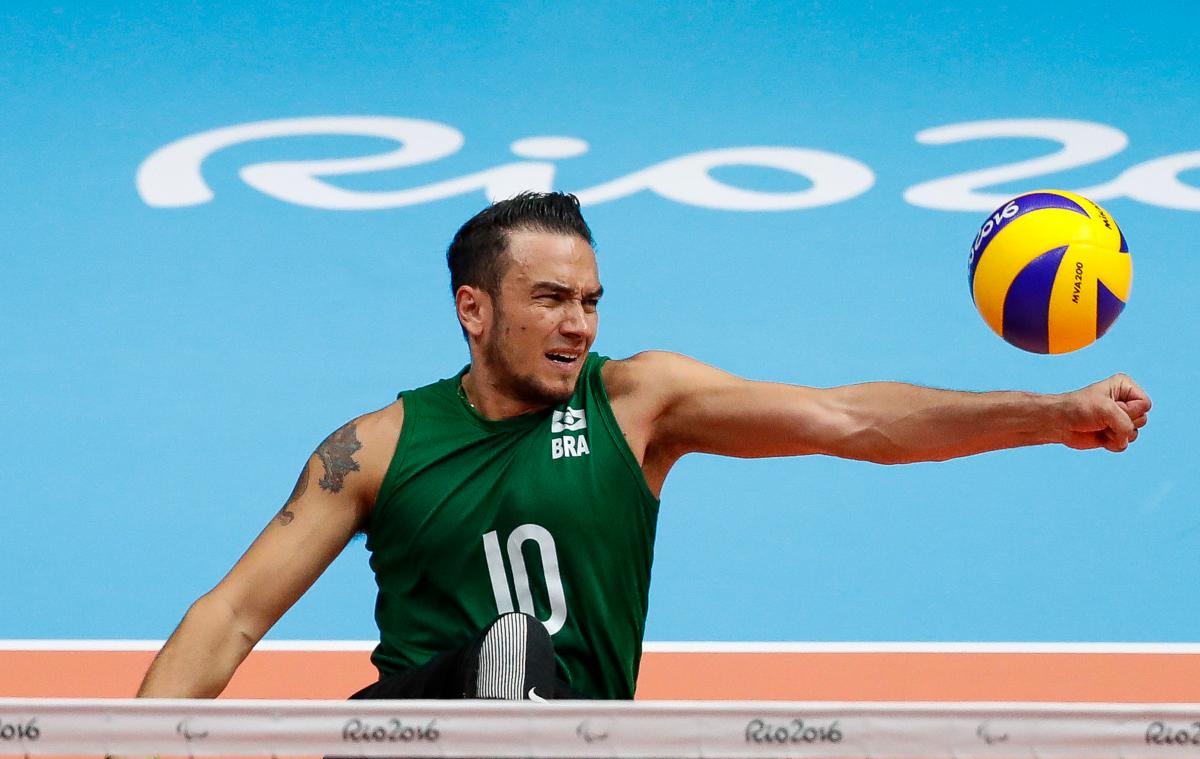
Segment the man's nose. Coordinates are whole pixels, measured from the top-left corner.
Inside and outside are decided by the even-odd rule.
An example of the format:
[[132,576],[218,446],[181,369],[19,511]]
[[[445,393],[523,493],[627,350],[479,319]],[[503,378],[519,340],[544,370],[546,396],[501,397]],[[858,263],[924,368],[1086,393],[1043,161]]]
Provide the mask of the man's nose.
[[588,320],[582,303],[574,301],[565,305],[565,312],[560,323],[560,333],[572,336],[587,335],[590,329],[590,324]]

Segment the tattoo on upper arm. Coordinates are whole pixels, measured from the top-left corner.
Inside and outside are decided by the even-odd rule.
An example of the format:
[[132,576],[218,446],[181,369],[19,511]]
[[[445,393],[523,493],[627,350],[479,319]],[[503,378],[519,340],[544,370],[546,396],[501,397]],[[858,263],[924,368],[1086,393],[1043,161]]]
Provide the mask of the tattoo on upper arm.
[[295,516],[294,512],[290,511],[288,507],[298,500],[304,493],[307,489],[309,477],[309,465],[306,463],[300,474],[298,479],[289,498],[280,511],[278,515],[279,522],[281,526],[286,526],[292,522]]
[[[359,464],[352,457],[363,445],[357,440],[355,423],[351,422],[340,428],[323,441],[316,451],[316,455],[321,459],[324,469],[324,476],[318,481],[321,488],[336,493],[342,489],[346,474],[360,469]],[[296,513],[289,508],[303,496],[307,489],[310,476],[310,464],[306,463],[299,476],[291,494],[277,516],[280,526],[286,526],[294,520]]]
[[340,428],[323,441],[316,451],[323,464],[325,474],[319,482],[321,488],[336,493],[342,489],[347,473],[360,470],[358,462],[353,459],[353,454],[363,447],[356,437],[356,424],[352,421]]

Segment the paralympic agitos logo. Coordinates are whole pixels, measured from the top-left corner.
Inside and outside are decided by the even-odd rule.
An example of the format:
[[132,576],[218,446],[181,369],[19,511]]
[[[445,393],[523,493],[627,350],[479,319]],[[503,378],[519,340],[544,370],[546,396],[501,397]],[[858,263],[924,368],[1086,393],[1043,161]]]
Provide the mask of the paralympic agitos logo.
[[[452,126],[428,120],[381,116],[332,116],[262,121],[225,127],[185,137],[155,150],[137,169],[136,186],[145,204],[160,208],[198,206],[214,199],[201,171],[204,160],[219,151],[239,144],[290,137],[327,135],[384,138],[400,146],[385,152],[348,158],[257,163],[240,168],[240,179],[260,192],[289,203],[325,210],[373,210],[406,207],[481,192],[492,201],[526,190],[570,190],[586,205],[598,205],[647,191],[680,204],[725,211],[794,211],[845,202],[866,193],[876,184],[873,170],[858,160],[838,153],[796,146],[756,146],[728,147],[683,154],[585,188],[557,186],[558,162],[579,158],[591,150],[586,140],[568,136],[536,136],[515,140],[509,150],[518,159],[420,186],[370,191],[345,188],[326,180],[430,164],[458,152],[466,142],[463,134]],[[939,145],[978,140],[1040,139],[1058,143],[1058,152],[1031,159],[922,181],[907,188],[902,197],[912,205],[939,210],[990,211],[1008,201],[1008,194],[985,192],[988,187],[1018,181],[1030,186],[1057,184],[1040,178],[1105,160],[1126,149],[1128,137],[1115,127],[1092,122],[1057,119],[1000,119],[947,125],[923,130],[914,137],[920,144]],[[1098,201],[1124,197],[1167,208],[1200,211],[1200,188],[1183,183],[1179,175],[1200,168],[1200,150],[1164,156],[1131,166],[1109,181],[1074,191]],[[767,168],[807,179],[808,186],[797,191],[774,192],[737,186],[712,176],[715,169],[734,166]]]

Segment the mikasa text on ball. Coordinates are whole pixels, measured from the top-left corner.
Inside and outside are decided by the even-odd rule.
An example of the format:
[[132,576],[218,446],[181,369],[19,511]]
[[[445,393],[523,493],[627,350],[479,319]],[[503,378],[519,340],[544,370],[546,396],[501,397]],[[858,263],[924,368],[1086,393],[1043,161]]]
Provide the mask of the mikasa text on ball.
[[1110,214],[1087,198],[1066,191],[1042,190],[1019,195],[1000,207],[985,221],[974,242],[969,261],[969,283],[974,304],[993,331],[1018,348],[1037,353],[1066,353],[1088,345],[1107,332],[1129,299],[1133,268],[1124,236]]

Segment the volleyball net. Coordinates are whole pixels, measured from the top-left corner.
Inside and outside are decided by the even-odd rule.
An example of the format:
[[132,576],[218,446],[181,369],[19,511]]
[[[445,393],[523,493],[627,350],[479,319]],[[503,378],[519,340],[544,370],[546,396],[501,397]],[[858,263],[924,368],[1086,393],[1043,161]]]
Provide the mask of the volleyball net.
[[68,699],[0,699],[0,756],[284,756],[609,758],[670,759],[699,758],[850,757],[858,759],[968,757],[1113,757],[1200,757],[1200,704],[825,703],[807,702],[675,702],[335,701]]

